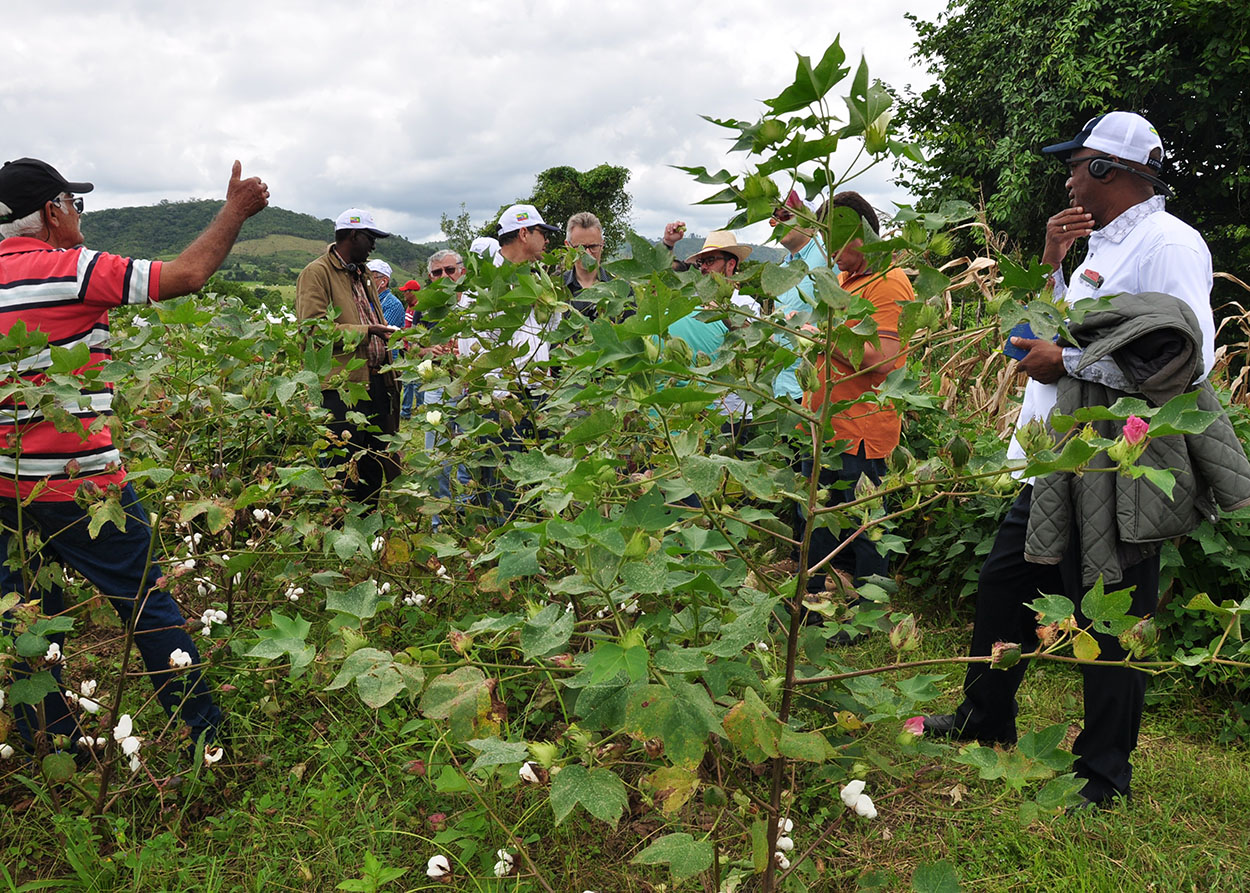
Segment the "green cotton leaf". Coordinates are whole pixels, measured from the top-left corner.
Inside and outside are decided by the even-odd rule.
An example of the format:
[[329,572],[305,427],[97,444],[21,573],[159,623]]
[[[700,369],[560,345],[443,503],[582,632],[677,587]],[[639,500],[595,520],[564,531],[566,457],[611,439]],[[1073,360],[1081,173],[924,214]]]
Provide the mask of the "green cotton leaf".
[[924,264],[917,264],[918,273],[913,282],[914,290],[918,298],[922,300],[943,294],[950,286],[951,282],[950,278],[936,269]]
[[1081,600],[1081,611],[1085,617],[1094,621],[1115,621],[1124,619],[1131,609],[1132,589],[1120,589],[1106,593],[1101,576]]
[[707,652],[717,657],[730,658],[735,657],[751,644],[764,638],[777,600],[768,596],[761,595],[758,601],[738,613],[735,619],[721,627],[718,637],[706,646]]
[[1226,620],[1241,612],[1237,610],[1237,603],[1232,600],[1226,600],[1219,605],[1215,604],[1207,593],[1199,593],[1183,606],[1186,610],[1197,611],[1213,614],[1221,618],[1221,621]]
[[778,743],[778,750],[781,755],[790,759],[814,763],[822,763],[838,755],[838,751],[830,743],[820,731],[799,732],[783,725]]
[[1029,733],[1020,738],[1017,745],[1018,752],[1028,759],[1036,761],[1055,771],[1065,771],[1077,758],[1071,753],[1061,749],[1067,730],[1067,723],[1057,723],[1045,729]]
[[26,658],[39,657],[45,654],[51,643],[50,639],[31,630],[27,630],[18,636],[14,644],[14,648],[19,656]]
[[281,467],[276,469],[279,485],[284,488],[290,488],[312,492],[323,492],[329,489],[325,476],[319,468],[305,466],[297,467]]
[[232,522],[235,516],[234,507],[225,505],[215,500],[200,500],[195,502],[184,505],[179,514],[179,523],[186,524],[201,514],[205,516],[205,524],[211,533],[219,533]]
[[618,425],[618,420],[614,412],[606,410],[597,410],[581,420],[564,434],[561,440],[566,443],[573,444],[580,444],[595,440],[615,431]]
[[568,642],[574,630],[574,614],[560,604],[549,604],[522,627],[520,641],[523,657],[528,660],[544,656],[564,647]]
[[761,271],[760,284],[765,294],[774,297],[778,296],[797,286],[807,275],[808,269],[806,263],[799,259],[784,266],[772,263],[766,263]]
[[665,593],[668,589],[668,559],[665,553],[661,550],[641,561],[626,562],[621,568],[620,575],[623,582],[635,593],[654,594]]
[[991,780],[1003,777],[1006,771],[1002,758],[1005,754],[988,747],[977,745],[966,748],[953,757],[954,761],[977,769],[981,779]]
[[20,678],[13,682],[8,693],[8,702],[13,705],[39,705],[45,697],[58,691],[59,685],[50,670],[42,670],[28,677]]
[[88,509],[90,517],[88,531],[90,538],[95,539],[105,524],[111,524],[119,530],[125,531],[127,520],[118,496],[110,496],[102,500],[92,503]]
[[1041,787],[1034,797],[1034,801],[1040,809],[1052,815],[1072,806],[1079,805],[1083,800],[1080,793],[1086,783],[1085,779],[1078,778],[1070,773],[1050,780]]
[[499,722],[492,714],[492,696],[494,681],[488,680],[478,667],[465,666],[432,679],[421,699],[419,709],[428,719],[449,720],[451,737],[457,741],[466,741],[476,737],[488,737],[499,733]]
[[379,596],[376,580],[370,579],[360,583],[345,591],[327,590],[326,610],[337,612],[362,621],[375,615],[380,605],[393,603],[393,598]]
[[956,870],[949,862],[941,861],[934,863],[928,863],[918,866],[913,876],[912,883],[912,890],[916,893],[961,893],[962,889]]
[[475,739],[465,742],[469,747],[479,752],[474,762],[469,768],[470,773],[480,769],[502,765],[518,765],[528,760],[529,748],[525,742],[505,742],[494,736],[484,739]]
[[635,683],[646,679],[649,655],[644,644],[636,644],[628,647],[612,642],[600,642],[585,663],[585,673],[589,674],[587,684],[594,685],[609,682],[623,672]]
[[1203,431],[1220,417],[1220,412],[1205,411],[1197,409],[1197,402],[1203,391],[1196,389],[1173,398],[1155,412],[1150,421],[1149,435],[1160,436],[1172,434],[1195,434]]
[[697,772],[674,767],[662,767],[640,779],[640,787],[649,793],[664,815],[671,818],[687,803],[698,787],[699,777]]
[[501,555],[499,561],[496,582],[500,584],[519,578],[537,575],[540,571],[540,567],[537,557],[539,545],[535,544],[510,549]]
[[1148,481],[1172,500],[1176,481],[1175,475],[1171,471],[1142,465],[1135,465],[1128,468],[1128,473],[1131,478],[1145,477]]
[[274,610],[271,614],[271,628],[257,631],[257,639],[248,650],[244,652],[244,656],[270,660],[289,655],[291,663],[290,678],[297,678],[315,658],[316,648],[305,641],[311,628],[311,623],[299,617],[288,617]]
[[752,822],[750,829],[752,844],[752,866],[755,874],[763,874],[767,867],[770,856],[767,839],[768,831],[768,825],[764,820],[758,819]]
[[721,457],[691,456],[682,461],[680,468],[683,480],[702,498],[707,498],[716,493],[720,486],[725,466],[725,460]]
[[673,682],[671,686],[649,685],[633,688],[627,701],[623,732],[643,738],[658,738],[663,742],[665,754],[673,765],[694,768],[702,760],[709,734],[723,734],[715,706],[704,689],[684,682]]
[[689,834],[682,831],[662,836],[632,859],[631,863],[649,865],[668,864],[674,881],[679,882],[709,868],[712,863],[714,854],[711,840],[696,840]]
[[551,781],[550,799],[557,826],[563,821],[579,803],[593,816],[615,827],[628,805],[628,797],[624,783],[614,772],[603,768],[588,768],[577,764],[564,767]]
[[87,343],[80,342],[70,349],[56,345],[51,345],[50,350],[51,366],[47,371],[51,374],[66,374],[73,373],[90,363],[90,349]]
[[1007,290],[1029,292],[1040,292],[1050,280],[1054,270],[1048,265],[1040,263],[1036,257],[1031,258],[1028,269],[1016,263],[1004,253],[995,257],[1002,278],[1001,287]]
[[1045,595],[1027,604],[1028,608],[1036,614],[1042,615],[1038,623],[1043,624],[1049,624],[1073,616],[1075,609],[1074,603],[1065,597],[1056,595]]
[[725,716],[723,726],[728,739],[749,763],[758,764],[779,756],[778,741],[781,735],[782,724],[761,700],[753,689],[747,689],[743,700],[734,705]]
[[410,698],[420,692],[425,673],[419,667],[396,663],[391,653],[372,648],[360,648],[347,657],[335,678],[326,690],[337,690],[355,681],[362,701],[374,709],[378,709],[391,701],[407,688]]
[[700,648],[684,648],[666,649],[655,652],[652,656],[652,662],[656,669],[663,673],[674,673],[678,674],[701,673],[707,668],[707,654]]
[[529,450],[513,454],[508,463],[509,476],[521,488],[562,478],[577,464],[575,459],[551,456],[541,452]]

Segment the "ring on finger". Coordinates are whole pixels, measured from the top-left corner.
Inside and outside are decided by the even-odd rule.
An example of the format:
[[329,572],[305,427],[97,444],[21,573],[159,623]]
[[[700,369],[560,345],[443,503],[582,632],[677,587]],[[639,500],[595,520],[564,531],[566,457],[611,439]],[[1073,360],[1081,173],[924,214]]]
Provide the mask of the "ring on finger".
[[1067,228],[1066,224],[1065,224],[1061,226],[1061,231],[1066,233],[1067,229]]

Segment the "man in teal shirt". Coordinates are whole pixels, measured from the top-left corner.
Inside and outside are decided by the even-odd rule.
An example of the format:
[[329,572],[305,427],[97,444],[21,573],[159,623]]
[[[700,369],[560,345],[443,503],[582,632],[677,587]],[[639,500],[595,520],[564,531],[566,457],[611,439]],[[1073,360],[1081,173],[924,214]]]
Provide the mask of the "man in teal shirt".
[[[783,265],[787,265],[801,259],[809,270],[830,265],[829,259],[820,238],[811,230],[799,225],[795,218],[795,211],[807,211],[806,206],[795,190],[791,190],[784,204],[776,209],[769,223],[774,227],[794,224],[779,240],[789,253]],[[798,284],[776,298],[776,306],[788,319],[796,314],[810,311],[815,305],[813,279],[806,275]],[[801,362],[797,359],[777,375],[773,385],[774,397],[787,396],[797,403],[802,400],[802,390],[795,376]],[[776,335],[776,341],[784,344],[784,336]]]

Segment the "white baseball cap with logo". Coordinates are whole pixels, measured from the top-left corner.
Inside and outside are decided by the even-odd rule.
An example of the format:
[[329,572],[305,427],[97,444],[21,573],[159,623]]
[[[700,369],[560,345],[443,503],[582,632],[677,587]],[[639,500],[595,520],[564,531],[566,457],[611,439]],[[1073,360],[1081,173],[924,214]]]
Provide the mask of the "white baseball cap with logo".
[[499,234],[502,235],[522,229],[536,228],[548,233],[559,233],[561,229],[545,222],[535,207],[529,204],[516,204],[505,210],[499,220]]
[[349,208],[340,214],[335,221],[335,232],[342,230],[365,230],[376,238],[385,238],[390,236],[391,234],[378,228],[372,214],[365,210],[357,208]]
[[391,266],[383,260],[376,259],[369,261],[366,265],[371,272],[377,273],[391,279],[393,274]]
[[[1157,171],[1161,168],[1163,145],[1156,128],[1143,116],[1125,111],[1114,111],[1090,119],[1079,133],[1072,140],[1043,148],[1042,153],[1057,154],[1062,158],[1079,148],[1090,148],[1124,160],[1146,165]],[[1158,150],[1159,158],[1155,159],[1150,156],[1154,150]]]

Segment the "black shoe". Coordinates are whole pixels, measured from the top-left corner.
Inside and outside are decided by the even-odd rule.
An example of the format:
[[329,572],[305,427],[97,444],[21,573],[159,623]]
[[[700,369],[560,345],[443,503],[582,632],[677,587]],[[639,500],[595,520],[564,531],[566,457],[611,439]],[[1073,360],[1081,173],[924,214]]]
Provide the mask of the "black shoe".
[[966,720],[961,723],[955,714],[924,716],[924,730],[927,736],[946,738],[955,741],[976,741],[980,744],[990,746],[997,744],[1008,746],[1016,744],[1015,737],[981,735],[969,727]]

